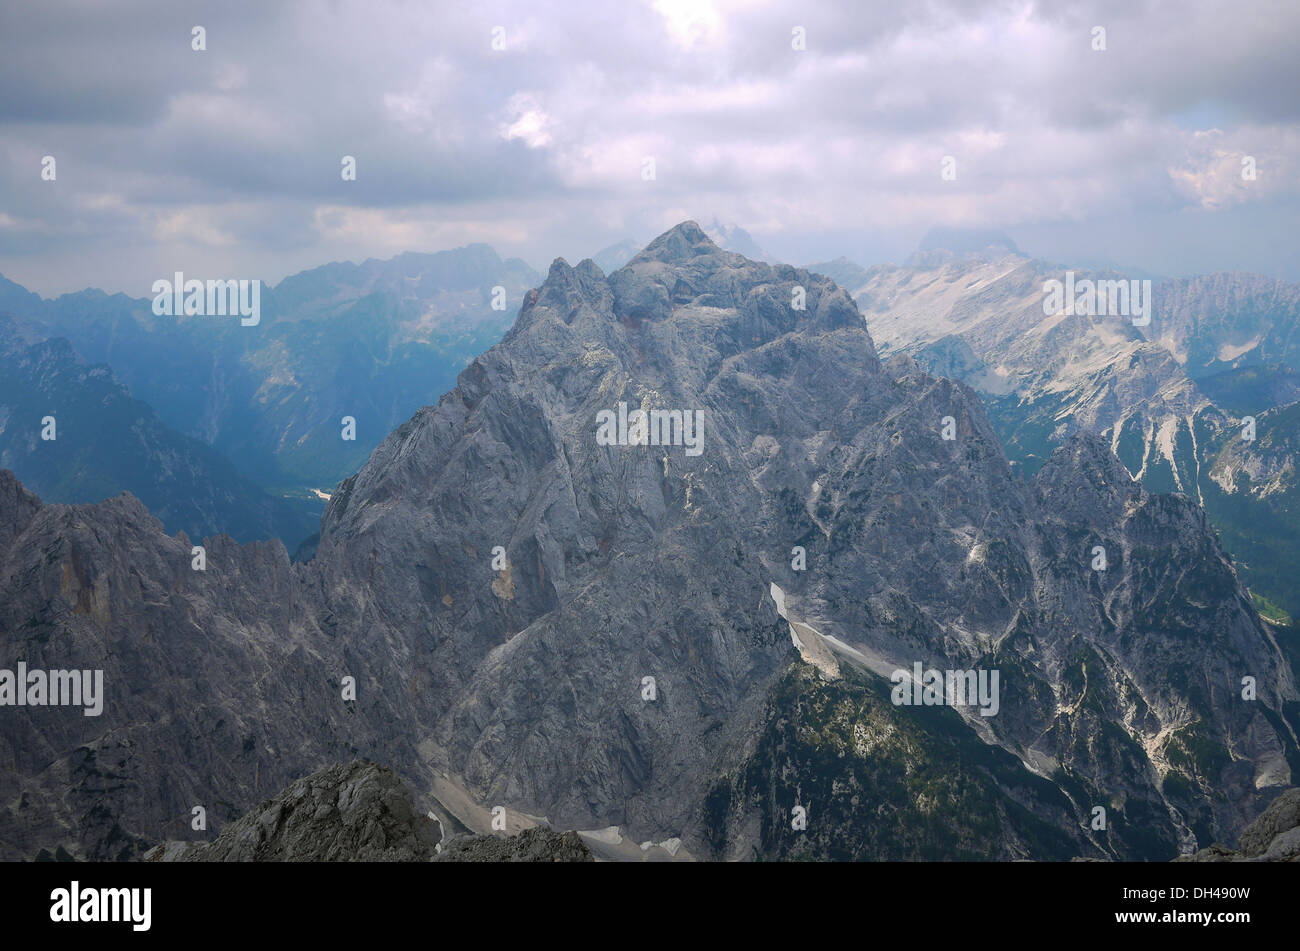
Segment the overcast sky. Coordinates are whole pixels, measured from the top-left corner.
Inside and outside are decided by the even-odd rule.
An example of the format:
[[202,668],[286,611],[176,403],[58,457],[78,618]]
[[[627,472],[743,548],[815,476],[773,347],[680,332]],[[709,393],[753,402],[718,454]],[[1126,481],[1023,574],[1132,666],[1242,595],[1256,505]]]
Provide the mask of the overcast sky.
[[[180,269],[192,276],[272,280],[323,262],[438,250],[481,240],[542,270],[557,255],[575,262],[626,236],[644,241],[685,218],[740,224],[770,253],[799,264],[843,254],[864,264],[904,258],[931,225],[1001,228],[1031,253],[1068,261],[1111,261],[1172,274],[1239,268],[1300,280],[1300,2],[1275,2],[1041,4],[1021,2],[762,3],[727,0],[465,3],[43,0],[0,7],[0,273],[47,296],[92,285],[145,297],[153,281]],[[342,156],[356,157],[357,180],[341,179]],[[1242,156],[1253,156],[1258,177],[1242,179]],[[56,179],[41,180],[44,156],[55,157]],[[191,49],[195,25],[206,29],[206,50]],[[956,180],[940,176],[945,155],[955,160]],[[643,180],[644,158],[655,159],[655,180]],[[802,27],[807,49],[792,49],[795,27]],[[1096,26],[1105,28],[1105,51],[1094,50]]]

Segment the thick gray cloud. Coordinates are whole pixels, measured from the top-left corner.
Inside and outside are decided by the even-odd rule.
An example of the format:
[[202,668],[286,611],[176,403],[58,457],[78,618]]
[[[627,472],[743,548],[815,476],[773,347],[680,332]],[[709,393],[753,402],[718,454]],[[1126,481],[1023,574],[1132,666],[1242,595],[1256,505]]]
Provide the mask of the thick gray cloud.
[[[743,224],[767,247],[796,262],[844,252],[864,260],[900,255],[931,225],[1005,228],[1029,249],[1118,259],[1175,272],[1246,266],[1294,277],[1300,173],[1300,7],[1291,2],[1108,2],[1080,5],[990,2],[758,3],[747,0],[648,0],[638,3],[209,2],[48,2],[0,11],[0,272],[47,294],[93,284],[144,296],[153,279],[174,270],[275,280],[307,265],[486,241],[542,267],[555,255],[578,259],[621,237],[647,238],[683,218],[721,218]],[[358,180],[345,183],[339,173],[343,155],[356,156]],[[58,162],[55,182],[39,178],[47,154]],[[206,51],[190,48],[195,25],[206,29]],[[1242,179],[1242,157],[1253,156],[1259,176]],[[939,175],[945,155],[955,160],[956,180]],[[1094,50],[1094,27],[1105,28],[1105,51]],[[655,180],[642,180],[645,158],[654,158]],[[807,49],[792,48],[800,27]]]

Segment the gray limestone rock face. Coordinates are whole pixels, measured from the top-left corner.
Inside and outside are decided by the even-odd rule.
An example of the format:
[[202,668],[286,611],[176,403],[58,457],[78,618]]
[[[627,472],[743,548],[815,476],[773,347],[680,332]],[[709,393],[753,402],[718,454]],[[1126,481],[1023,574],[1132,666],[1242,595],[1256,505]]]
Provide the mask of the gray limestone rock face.
[[[1296,735],[1281,713],[1296,691],[1291,673],[1193,502],[1144,493],[1101,440],[1081,433],[1062,447],[1030,486],[1012,474],[975,393],[899,357],[882,366],[860,317],[842,290],[817,274],[759,264],[719,249],[689,222],[663,235],[608,279],[592,264],[555,263],[544,286],[529,296],[510,335],[462,373],[458,389],[393,434],[326,510],[317,559],[332,613],[357,628],[417,631],[438,767],[457,773],[482,801],[508,801],[564,827],[627,826],[638,839],[674,834],[698,845],[703,790],[753,740],[760,699],[793,658],[791,641],[765,592],[775,580],[801,620],[872,660],[880,676],[899,666],[998,667],[1004,692],[1001,713],[977,724],[985,736],[1049,774],[1061,769],[1097,797],[1132,803],[1129,821],[1159,827],[1167,850],[1199,829],[1237,828],[1253,814],[1254,783],[1286,783]],[[598,415],[622,402],[633,408],[703,412],[703,452],[693,457],[680,446],[600,445]],[[1248,704],[1237,699],[1241,676],[1254,676],[1267,696]],[[1098,544],[1110,553],[1107,570],[1090,567]],[[640,683],[655,676],[657,700],[642,701]],[[806,551],[806,571],[791,570],[794,548]],[[508,570],[491,568],[497,545],[507,553]]]
[[[619,828],[634,842],[679,839],[693,855],[710,855],[707,800],[719,777],[752,763],[774,686],[807,656],[848,666],[886,685],[894,669],[996,670],[1000,687],[994,714],[959,708],[964,728],[1058,789],[1046,820],[1084,830],[1093,807],[1105,805],[1126,833],[1092,837],[1088,849],[1114,856],[1172,857],[1181,843],[1234,836],[1292,776],[1294,677],[1194,502],[1143,491],[1096,436],[1069,439],[1028,483],[1012,471],[975,392],[900,356],[882,364],[853,300],[827,277],[722,251],[690,221],[661,236],[614,274],[557,260],[502,342],[469,364],[452,391],[390,434],[328,501],[314,559],[291,565],[283,547],[209,540],[207,572],[190,571],[188,538],[172,538],[129,496],[94,507],[42,506],[0,477],[0,629],[7,656],[58,667],[103,666],[110,689],[102,718],[61,710],[5,710],[0,718],[0,842],[11,857],[66,843],[80,856],[127,857],[182,830],[195,803],[226,821],[309,771],[360,756],[392,765],[419,793],[446,779],[482,809],[501,805],[565,829]],[[798,782],[772,756],[756,785]],[[634,411],[657,412],[654,438],[631,422]],[[731,854],[758,853],[762,843],[731,840]],[[342,677],[355,678],[356,700],[342,699]],[[1256,679],[1255,699],[1241,698],[1245,676]],[[873,809],[869,787],[851,808]]]

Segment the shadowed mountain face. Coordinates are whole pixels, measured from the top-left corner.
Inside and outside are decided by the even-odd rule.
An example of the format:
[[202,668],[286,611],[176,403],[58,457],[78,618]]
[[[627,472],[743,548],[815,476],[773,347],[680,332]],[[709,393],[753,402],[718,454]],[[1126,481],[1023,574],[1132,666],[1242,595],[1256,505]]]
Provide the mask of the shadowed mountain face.
[[[401,692],[368,696],[364,709],[340,699],[341,672],[354,669],[348,644],[321,635],[304,585],[279,541],[239,546],[223,535],[208,541],[205,571],[193,571],[189,539],[167,536],[138,500],[127,495],[91,506],[44,505],[0,470],[0,639],[5,669],[103,670],[102,713],[89,717],[77,706],[4,706],[0,726],[0,855],[9,860],[64,850],[80,858],[107,860],[137,858],[142,848],[187,832],[193,806],[203,806],[214,831],[266,796],[325,763],[347,760],[363,749],[402,763],[415,762],[414,736],[391,725],[412,722]],[[364,666],[370,676],[398,683],[398,672],[377,650]]]
[[[1158,858],[1235,834],[1290,779],[1296,763],[1295,679],[1194,502],[1145,493],[1102,441],[1081,433],[1059,449],[1029,484],[1013,473],[973,391],[899,357],[882,364],[852,299],[827,278],[726,253],[689,221],[664,234],[617,272],[556,261],[542,287],[528,293],[510,334],[464,370],[454,390],[395,430],[328,502],[315,560],[291,567],[279,545],[222,547],[201,576],[190,571],[187,551],[128,499],[86,508],[41,507],[13,483],[2,494],[0,620],[7,656],[51,667],[106,667],[104,715],[25,707],[0,718],[6,854],[32,854],[36,845],[106,855],[120,839],[160,841],[193,804],[218,800],[242,807],[347,751],[391,764],[417,787],[447,782],[478,803],[546,817],[555,829],[623,826],[636,842],[680,837],[693,855],[847,857],[1108,855]],[[890,673],[914,666],[999,673],[993,706],[909,707],[892,702]],[[641,441],[635,411],[655,412],[653,436]],[[342,677],[355,677],[356,701],[339,699]],[[792,807],[805,806],[808,828],[791,828]],[[1110,816],[1104,832],[1089,825],[1099,806]],[[1242,677],[1255,678],[1256,698],[1243,700]],[[166,804],[138,794],[164,785]]]
[[1210,862],[1241,861],[1254,862],[1300,862],[1300,789],[1291,789],[1276,798],[1265,811],[1243,830],[1237,850],[1231,850],[1217,843],[1192,855],[1180,856],[1179,861]]

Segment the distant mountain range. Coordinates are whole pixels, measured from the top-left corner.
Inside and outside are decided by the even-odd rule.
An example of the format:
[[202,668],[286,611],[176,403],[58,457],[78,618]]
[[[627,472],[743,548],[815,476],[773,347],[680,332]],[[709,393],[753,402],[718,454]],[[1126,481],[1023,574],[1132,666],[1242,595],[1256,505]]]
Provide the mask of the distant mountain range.
[[[541,278],[519,259],[503,261],[485,244],[432,254],[404,254],[387,261],[327,265],[297,274],[261,291],[261,322],[251,328],[221,317],[162,317],[152,314],[151,301],[89,291],[45,301],[9,284],[0,295],[0,305],[45,335],[66,337],[86,361],[108,364],[135,397],[155,407],[166,424],[215,447],[263,485],[330,488],[360,465],[382,436],[421,405],[438,399],[474,355],[495,343],[510,325],[523,294]],[[355,442],[343,441],[341,418],[348,414],[357,420]],[[493,309],[495,287],[503,288]]]
[[[106,364],[135,400],[133,412],[148,416],[155,446],[170,441],[194,457],[179,465],[162,464],[146,451],[130,456],[132,422],[91,414],[79,430],[67,418],[58,452],[40,455],[59,471],[40,469],[36,456],[14,449],[5,462],[52,501],[91,502],[126,489],[143,499],[170,529],[205,535],[223,530],[241,539],[279,537],[292,547],[314,531],[326,496],[340,480],[355,471],[387,432],[450,388],[473,356],[494,344],[508,328],[525,292],[541,279],[518,259],[502,260],[484,244],[433,254],[404,254],[388,261],[328,265],[298,274],[262,291],[260,323],[243,327],[237,318],[155,316],[151,300],[87,291],[47,301],[8,281],[0,283],[0,309],[12,314],[27,341],[62,337],[87,364]],[[56,384],[73,403],[100,400],[98,392],[84,391],[89,379],[65,371]],[[32,378],[14,376],[11,400],[32,400],[41,388]],[[344,416],[354,419],[353,440],[344,439]],[[195,477],[200,456],[212,476]],[[217,504],[204,499],[211,492],[227,501]],[[90,419],[96,420],[95,442],[90,443]]]
[[241,541],[270,538],[301,539],[315,530],[316,521],[302,507],[270,495],[244,476],[218,451],[165,425],[150,406],[132,397],[105,365],[84,365],[63,337],[27,343],[14,320],[0,317],[0,466],[19,472],[27,486],[49,502],[94,502],[129,491],[146,504],[171,532],[184,531],[194,540],[224,532]]
[[[961,241],[961,253],[946,249],[937,238],[907,266],[861,268],[844,259],[810,266],[850,289],[883,353],[909,353],[932,372],[964,381],[980,393],[1011,459],[1030,473],[1071,434],[1084,429],[1104,437],[1131,473],[1153,492],[1185,492],[1204,506],[1266,612],[1278,617],[1300,613],[1300,512],[1294,501],[1298,476],[1293,457],[1278,448],[1296,444],[1294,414],[1286,410],[1300,395],[1300,287],[1256,275],[1219,275],[1152,282],[1153,312],[1147,327],[1116,317],[1063,316],[1044,312],[1044,281],[1062,278],[1066,268],[1022,256],[1008,242]],[[1079,280],[1139,279],[1127,273],[1078,271]],[[1256,418],[1257,440],[1242,439],[1244,417]]]

